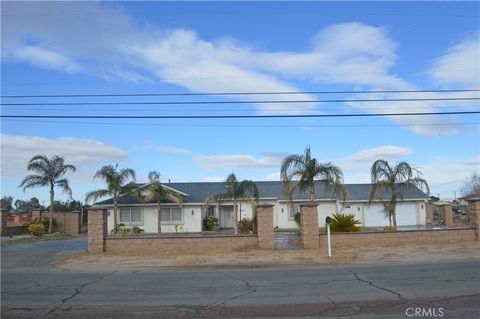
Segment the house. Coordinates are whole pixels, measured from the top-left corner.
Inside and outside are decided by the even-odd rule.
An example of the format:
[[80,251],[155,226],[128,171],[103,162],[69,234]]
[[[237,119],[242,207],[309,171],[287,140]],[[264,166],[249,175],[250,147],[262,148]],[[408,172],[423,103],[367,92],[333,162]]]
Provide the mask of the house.
[[[233,228],[233,201],[223,201],[214,204],[204,209],[203,202],[209,195],[224,192],[224,182],[190,182],[188,183],[164,183],[165,186],[183,196],[183,203],[182,208],[173,203],[161,203],[161,226],[162,232],[202,232],[202,222],[206,215],[219,217],[220,228]],[[325,217],[336,212],[352,213],[366,227],[382,227],[388,225],[382,200],[388,199],[386,192],[378,191],[372,204],[368,206],[368,200],[371,184],[345,184],[349,197],[347,202],[339,202],[325,186],[324,182],[317,180],[316,187],[318,206],[319,227],[323,227],[325,223]],[[309,194],[296,191],[292,196],[292,203],[286,197],[282,183],[278,181],[259,181],[255,183],[259,190],[260,202],[273,204],[274,226],[283,229],[294,229],[299,227],[294,219],[295,213],[301,210],[299,204],[309,201]],[[158,214],[155,202],[141,202],[133,196],[123,196],[118,199],[118,222],[130,226],[139,226],[149,233],[158,232]],[[397,226],[425,225],[425,203],[427,199],[427,195],[415,186],[405,185],[399,187],[404,199],[397,206]],[[113,229],[113,200],[109,199],[95,204],[95,208],[108,210],[108,230]],[[245,218],[252,218],[252,205],[246,201],[238,201],[238,220]]]

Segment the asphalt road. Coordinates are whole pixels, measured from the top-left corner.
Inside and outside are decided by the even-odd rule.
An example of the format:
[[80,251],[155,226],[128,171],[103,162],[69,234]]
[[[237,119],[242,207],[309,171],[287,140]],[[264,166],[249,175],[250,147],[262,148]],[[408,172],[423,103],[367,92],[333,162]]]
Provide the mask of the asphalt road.
[[311,318],[414,318],[415,308],[425,309],[431,317],[454,318],[480,318],[480,259],[429,263],[411,263],[352,266],[329,266],[282,268],[234,269],[204,269],[113,272],[68,271],[55,268],[53,264],[76,252],[66,251],[2,251],[1,306],[2,318],[280,318],[306,317]]

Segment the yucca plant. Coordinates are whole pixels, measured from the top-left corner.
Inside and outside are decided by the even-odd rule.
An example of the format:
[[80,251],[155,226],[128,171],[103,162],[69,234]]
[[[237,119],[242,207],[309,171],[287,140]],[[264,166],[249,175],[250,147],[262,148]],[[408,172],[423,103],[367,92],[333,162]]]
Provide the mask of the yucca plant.
[[331,231],[334,232],[354,232],[359,231],[359,228],[356,226],[362,223],[360,221],[356,219],[355,215],[351,214],[335,213],[331,216],[333,216],[331,224]]

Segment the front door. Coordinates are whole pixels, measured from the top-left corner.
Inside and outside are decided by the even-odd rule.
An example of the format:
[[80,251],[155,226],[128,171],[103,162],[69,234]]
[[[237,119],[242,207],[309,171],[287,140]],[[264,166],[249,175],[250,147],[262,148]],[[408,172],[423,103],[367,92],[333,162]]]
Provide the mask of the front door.
[[221,206],[220,209],[220,227],[223,228],[232,228],[234,227],[233,216],[233,206]]

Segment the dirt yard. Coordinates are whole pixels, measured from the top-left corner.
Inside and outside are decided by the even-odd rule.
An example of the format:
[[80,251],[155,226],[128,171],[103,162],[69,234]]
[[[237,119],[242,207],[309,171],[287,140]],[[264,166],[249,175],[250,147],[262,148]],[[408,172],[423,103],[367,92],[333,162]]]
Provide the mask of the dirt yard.
[[253,267],[276,266],[335,264],[367,263],[409,261],[423,261],[476,258],[480,257],[480,243],[451,243],[439,245],[422,245],[403,247],[379,247],[375,250],[362,248],[345,249],[333,251],[334,256],[330,258],[326,257],[326,252],[318,250],[252,250],[241,252],[219,253],[205,254],[141,256],[126,256],[105,254],[101,255],[94,255],[86,253],[80,253],[71,257],[56,266],[66,269],[101,271],[123,270],[158,269],[198,267]]

